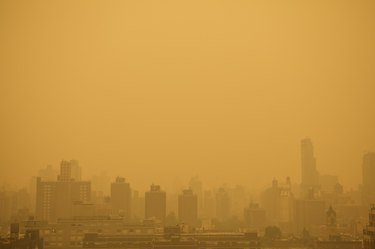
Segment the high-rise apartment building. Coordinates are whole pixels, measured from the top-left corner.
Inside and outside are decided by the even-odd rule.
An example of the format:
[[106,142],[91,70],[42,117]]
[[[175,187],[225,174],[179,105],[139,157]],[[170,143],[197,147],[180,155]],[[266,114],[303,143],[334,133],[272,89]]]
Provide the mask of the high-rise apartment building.
[[60,175],[58,176],[58,180],[61,181],[73,181],[71,180],[77,181],[81,181],[81,169],[77,160],[73,160],[67,161],[63,160],[60,165]]
[[50,221],[54,221],[60,218],[67,218],[72,216],[73,212],[73,204],[77,202],[86,203],[90,201],[91,197],[91,184],[87,181],[75,181],[73,177],[72,178],[71,164],[66,161],[62,161],[60,168],[60,174],[57,181],[44,181],[40,178],[37,178],[36,189],[36,213],[37,219]]
[[197,225],[198,217],[198,199],[197,195],[193,193],[194,192],[190,189],[185,189],[187,190],[183,190],[182,194],[179,195],[178,200],[178,217],[180,222],[187,224],[190,226],[195,226]]
[[259,208],[259,204],[251,203],[248,207],[244,209],[244,217],[245,225],[249,228],[257,230],[263,230],[266,225],[266,210],[263,208]]
[[326,211],[326,204],[324,200],[312,199],[307,200],[307,199],[303,200],[299,199],[300,200],[295,200],[295,233],[301,233],[305,228],[312,234],[316,234],[319,232],[319,228],[326,223],[326,219],[325,215]]
[[131,198],[132,200],[130,184],[125,181],[125,178],[121,177],[117,177],[115,182],[111,184],[111,199],[112,211],[117,214],[126,218],[129,219],[131,218]]
[[159,220],[163,222],[165,220],[166,214],[166,192],[165,192],[161,190],[159,185],[153,185],[155,184],[151,185],[150,190],[145,193],[145,218],[147,219],[151,219],[153,218]]

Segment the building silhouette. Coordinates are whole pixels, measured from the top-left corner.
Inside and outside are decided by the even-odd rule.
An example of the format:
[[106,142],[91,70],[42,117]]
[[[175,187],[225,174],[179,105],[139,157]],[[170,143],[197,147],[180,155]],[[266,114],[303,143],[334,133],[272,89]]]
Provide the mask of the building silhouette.
[[77,160],[73,160],[67,161],[63,160],[60,165],[60,175],[58,176],[58,180],[61,181],[73,181],[71,180],[77,181],[81,181],[81,169]]
[[58,171],[53,168],[52,165],[47,165],[47,167],[39,170],[37,175],[44,181],[55,181],[57,179]]
[[336,212],[333,208],[331,204],[326,212],[326,225],[329,226],[333,227],[336,226]]
[[290,177],[287,177],[284,185],[280,186],[280,195],[279,202],[280,200],[279,208],[280,206],[279,221],[279,227],[285,231],[292,232],[290,231],[294,228],[293,227],[292,223],[294,222],[294,206],[295,200],[294,195],[292,191],[291,181]]
[[291,182],[290,177],[287,177],[285,183],[281,185],[275,178],[272,182],[272,186],[264,191],[261,196],[262,206],[266,211],[267,223],[270,225],[275,225],[289,232],[292,228],[292,223],[294,219],[294,196],[291,189]]
[[375,180],[374,182],[375,176],[375,153],[371,152],[370,153],[366,153],[363,157],[363,167],[362,165],[363,173],[363,187],[368,190],[372,192],[375,192]]
[[26,189],[21,189],[14,191],[10,190],[0,189],[0,226],[7,225],[10,221],[21,220],[28,218],[27,216],[31,214],[30,210],[31,200],[30,196]]
[[271,225],[278,225],[278,223],[280,219],[280,203],[281,189],[277,180],[275,178],[272,182],[272,186],[268,188],[262,193],[261,198],[261,202],[262,206],[265,210],[266,211],[267,223]]
[[196,176],[194,177],[192,177],[189,182],[189,187],[197,197],[198,201],[198,217],[202,215],[204,211],[203,190],[203,184],[201,180]]
[[314,234],[318,234],[319,229],[322,225],[326,224],[326,205],[325,201],[317,199],[300,199],[295,201],[295,233],[300,234],[306,228],[310,233]]
[[370,153],[366,153],[363,157],[362,170],[362,190],[363,206],[368,207],[371,203],[375,203],[375,153],[371,152]]
[[200,216],[201,219],[212,219],[216,217],[216,212],[215,207],[216,205],[215,198],[214,194],[212,190],[205,190],[203,196],[203,210],[201,215]]
[[[44,181],[39,177],[37,178],[36,189],[36,216],[38,220],[54,221],[60,218],[65,218],[73,216],[73,205],[79,203],[88,203],[91,199],[91,183],[87,181],[76,181],[75,178],[79,178],[81,175],[71,176],[76,174],[75,168],[77,164],[72,164],[66,161],[62,161],[60,167],[60,174],[57,181]],[[75,173],[72,174],[72,168]]]
[[228,193],[224,188],[221,188],[217,191],[216,196],[216,218],[221,221],[224,221],[229,219],[231,214],[231,200]]
[[314,154],[314,150],[313,145],[311,139],[307,138],[306,138],[301,141],[301,174],[302,172],[301,179],[302,179],[301,184],[302,195],[304,198],[310,189],[317,190],[319,187],[319,172],[317,171],[316,164],[316,160]]
[[369,212],[369,223],[365,228],[363,232],[363,248],[366,249],[371,249],[375,248],[375,206],[373,205],[372,205]]
[[111,184],[111,202],[112,210],[114,214],[118,214],[123,217],[130,219],[131,217],[131,202],[132,198],[130,184],[125,181],[125,178],[121,177],[117,177],[115,182]]
[[248,207],[244,209],[244,221],[246,226],[251,229],[262,230],[263,230],[266,225],[266,210],[263,208],[259,207],[259,204],[254,203],[250,203]]
[[178,200],[178,215],[179,221],[193,227],[197,225],[198,217],[198,199],[197,195],[193,193],[194,192],[190,189],[185,189],[187,190],[183,190],[182,194],[179,195]]
[[339,183],[338,176],[334,175],[320,174],[319,177],[319,185],[321,192],[328,193],[333,193],[335,192],[335,188]]
[[161,190],[159,185],[156,185],[152,184],[150,188],[150,191],[145,192],[145,218],[148,219],[156,219],[162,221],[160,222],[164,222],[166,217],[166,192],[162,191]]
[[132,217],[138,220],[143,219],[145,214],[145,200],[144,196],[140,196],[140,195],[139,191],[135,190],[132,193],[132,203],[131,201],[132,206],[131,211]]

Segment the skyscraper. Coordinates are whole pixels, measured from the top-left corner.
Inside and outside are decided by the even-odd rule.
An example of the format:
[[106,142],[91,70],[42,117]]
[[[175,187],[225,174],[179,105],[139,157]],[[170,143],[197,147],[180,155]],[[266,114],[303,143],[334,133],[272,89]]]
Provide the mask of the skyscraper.
[[148,219],[154,218],[159,220],[163,222],[165,220],[166,214],[166,192],[162,191],[161,190],[159,185],[156,185],[152,184],[150,188],[150,191],[145,192],[145,218]]
[[316,164],[316,160],[314,154],[314,150],[313,145],[311,139],[307,138],[306,138],[301,141],[301,174],[302,172],[301,181],[301,186],[303,195],[307,195],[306,194],[310,189],[315,190],[319,187],[319,172],[317,171]]
[[126,182],[125,183],[125,178],[121,177],[117,177],[115,182],[111,184],[111,200],[112,208],[113,212],[128,219],[131,217],[131,191],[130,184]]
[[198,199],[197,195],[193,193],[194,192],[190,189],[185,189],[187,190],[183,190],[183,192],[178,198],[178,217],[180,221],[180,222],[185,223],[191,226],[195,226],[197,225],[198,217]]

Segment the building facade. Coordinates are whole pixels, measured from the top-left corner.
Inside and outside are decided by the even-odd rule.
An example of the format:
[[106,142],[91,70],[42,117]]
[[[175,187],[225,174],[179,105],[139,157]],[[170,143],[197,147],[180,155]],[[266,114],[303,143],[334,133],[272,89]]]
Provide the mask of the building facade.
[[37,178],[36,187],[36,216],[38,220],[55,221],[60,218],[67,218],[72,216],[74,204],[79,203],[88,203],[91,199],[91,183],[87,181],[76,181],[70,176],[72,176],[70,164],[64,161],[61,163],[60,174],[57,181],[44,181],[40,178]]
[[311,139],[307,138],[306,138],[301,141],[301,179],[302,197],[306,197],[307,192],[311,189],[318,189],[319,187],[319,172],[317,171],[315,155],[314,154],[314,148]]
[[117,177],[115,182],[111,184],[111,201],[112,209],[114,214],[118,214],[128,219],[132,218],[131,217],[131,208],[132,192],[130,186],[130,184],[125,181],[125,178],[121,177]]
[[160,222],[164,222],[166,215],[166,192],[161,190],[159,185],[153,185],[155,184],[151,185],[150,190],[145,193],[145,218],[148,219],[156,219],[162,221]]
[[180,222],[187,224],[190,226],[194,227],[198,225],[198,199],[197,195],[195,195],[191,189],[186,189],[188,190],[183,190],[182,194],[179,195],[178,200],[178,217]]

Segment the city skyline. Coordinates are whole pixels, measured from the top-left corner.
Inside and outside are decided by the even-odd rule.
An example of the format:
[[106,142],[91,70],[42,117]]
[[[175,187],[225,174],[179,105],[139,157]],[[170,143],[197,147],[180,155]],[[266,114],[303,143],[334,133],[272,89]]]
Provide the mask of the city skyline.
[[[284,182],[274,178],[267,188],[262,190],[256,198],[252,192],[240,185],[233,186],[225,185],[211,189],[204,186],[204,182],[195,176],[190,179],[188,188],[166,191],[162,186],[152,183],[148,191],[140,195],[138,189],[134,189],[131,182],[120,176],[112,180],[106,174],[92,180],[85,180],[82,176],[83,171],[79,161],[75,159],[61,161],[59,173],[50,165],[37,171],[30,188],[14,191],[4,188],[0,192],[0,237],[6,230],[1,225],[11,223],[11,237],[19,238],[19,227],[27,232],[35,231],[46,240],[40,242],[48,248],[74,247],[103,236],[122,238],[125,243],[138,243],[139,235],[131,234],[135,238],[129,240],[128,232],[132,233],[134,226],[138,226],[137,231],[154,238],[152,242],[158,244],[160,234],[168,235],[187,234],[192,237],[209,235],[213,239],[221,240],[222,232],[229,231],[241,237],[250,234],[255,241],[263,240],[263,245],[292,234],[301,241],[284,240],[284,243],[304,245],[306,239],[312,243],[317,243],[317,238],[324,243],[338,244],[333,236],[340,236],[340,243],[361,247],[361,238],[366,245],[371,245],[373,224],[371,214],[374,210],[375,190],[372,180],[375,176],[375,153],[365,153],[362,158],[362,184],[356,189],[347,189],[338,180],[338,176],[321,174],[317,168],[313,142],[308,138],[303,138],[300,143],[300,162],[301,182],[293,184],[290,177],[286,177]],[[55,231],[59,234],[75,234],[65,239],[61,236],[50,235],[51,231]],[[69,226],[88,226],[89,229],[70,229]],[[270,235],[266,232],[275,228],[279,235]],[[103,192],[110,185],[110,192]],[[169,243],[181,243],[173,239]],[[33,224],[30,228],[25,227],[28,223]],[[369,219],[364,217],[370,211]],[[344,231],[346,240],[342,240]],[[94,180],[98,186],[93,187]]]
[[[217,191],[224,188],[244,187],[253,194],[257,191],[263,191],[283,179],[287,179],[288,188],[294,187],[298,187],[299,195],[303,196],[307,196],[310,190],[321,192],[328,192],[333,191],[332,186],[326,185],[340,184],[343,188],[345,185],[345,191],[350,191],[363,189],[370,192],[375,191],[373,186],[372,177],[374,176],[375,152],[368,152],[362,155],[361,171],[362,177],[356,189],[349,188],[339,180],[339,174],[333,175],[321,174],[316,165],[313,142],[310,138],[305,138],[300,141],[300,170],[301,180],[293,181],[287,173],[283,176],[273,177],[271,183],[271,177],[268,181],[262,188],[254,188],[254,186],[232,182],[223,182],[213,186],[204,185],[205,181],[197,175],[187,175],[187,180],[176,185],[173,189],[169,189],[159,182],[152,182],[140,189],[134,186],[131,182],[137,182],[137,179],[131,181],[122,175],[110,176],[104,170],[101,174],[86,178],[81,176],[82,168],[78,160],[74,159],[61,161],[59,167],[55,168],[50,164],[45,167],[38,170],[29,180],[32,180],[31,185],[35,184],[36,179],[39,178],[45,182],[78,182],[83,181],[93,183],[92,191],[96,192],[98,191],[105,195],[112,195],[115,187],[120,189],[116,190],[117,195],[116,199],[123,204],[118,204],[123,208],[127,201],[125,201],[134,190],[147,193],[151,183],[151,190],[155,190],[160,191],[162,185],[162,190],[171,193],[183,193],[189,190],[193,191],[193,194],[199,196],[199,202],[202,202],[202,191],[209,189]],[[29,188],[31,184],[20,187]],[[12,189],[8,186],[4,185],[5,189]]]
[[[200,174],[199,170],[188,172],[184,174],[167,174],[164,176],[158,177],[152,174],[127,174],[127,169],[129,166],[115,172],[111,172],[110,167],[97,168],[94,174],[88,174],[89,165],[84,164],[83,179],[90,180],[104,174],[114,179],[119,176],[124,177],[129,180],[133,180],[135,186],[141,191],[148,189],[148,183],[157,183],[163,185],[166,190],[175,189],[176,187],[182,189],[188,187],[188,182],[192,177],[196,176],[206,183],[206,187],[212,188],[221,186],[222,185],[231,185],[233,186],[239,184],[244,186],[253,190],[260,190],[265,188],[269,185],[269,181],[265,181],[261,182],[257,181],[253,182],[246,176],[240,181],[236,181],[229,176],[221,178],[216,176],[214,181],[209,181],[213,178],[208,174]],[[363,155],[369,153],[373,153],[373,151],[369,150],[364,152],[360,155],[358,164],[359,170],[353,174],[358,176],[357,182],[349,181],[341,175],[343,175],[341,171],[335,172],[331,170],[327,171],[321,164],[321,160],[315,156],[314,169],[322,169],[318,174],[334,175],[338,176],[339,182],[344,185],[349,189],[356,189],[362,183],[362,163]],[[275,178],[276,179],[283,179],[286,177],[290,177],[294,185],[302,182],[301,171],[301,162],[302,158],[301,151],[301,147],[296,150],[298,166],[292,171],[281,172],[278,174],[269,174],[267,179]],[[18,184],[10,181],[2,181],[0,187],[5,186],[17,188],[27,186],[30,180],[30,176]],[[35,176],[36,171],[51,167],[56,171],[58,171],[61,163],[60,159],[57,164],[48,163],[37,168],[32,175]],[[309,140],[313,145],[314,141],[309,137],[305,137],[300,142]],[[249,173],[258,174],[260,173],[255,169]],[[246,170],[246,168],[240,167],[241,170]],[[82,166],[82,160],[78,160]],[[257,165],[257,167],[261,167],[264,165]],[[301,145],[297,141],[296,145]],[[72,162],[78,158],[73,158]],[[137,183],[140,180],[142,184]],[[63,163],[66,159],[62,159]],[[184,181],[184,185],[180,183]],[[313,148],[316,149],[317,145]],[[233,167],[233,165],[227,165]]]

